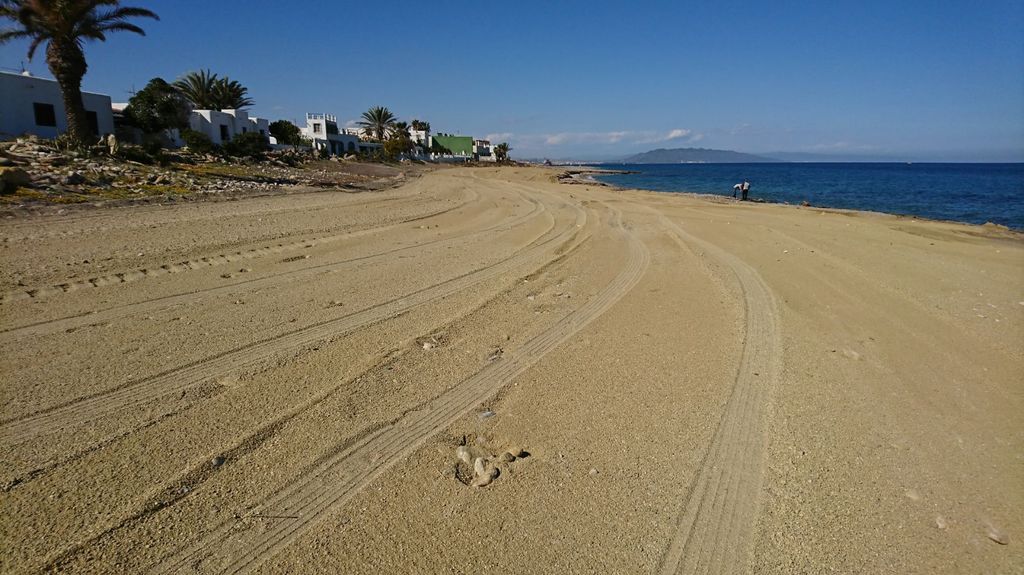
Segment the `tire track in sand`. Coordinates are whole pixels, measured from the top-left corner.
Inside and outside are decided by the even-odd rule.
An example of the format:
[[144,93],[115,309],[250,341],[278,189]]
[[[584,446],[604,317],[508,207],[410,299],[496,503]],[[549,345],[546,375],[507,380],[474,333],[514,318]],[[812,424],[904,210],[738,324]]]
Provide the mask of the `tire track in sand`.
[[[416,244],[358,257],[344,259],[264,276],[259,278],[228,283],[212,288],[175,294],[65,317],[48,320],[0,330],[0,346],[21,337],[42,335],[70,329],[76,329],[134,314],[150,313],[178,305],[186,304],[203,297],[233,292],[242,289],[255,290],[302,278],[307,276],[333,272],[355,262],[361,262],[420,248],[491,232],[507,230],[546,210],[536,201],[523,198],[534,206],[531,211],[510,221],[504,221],[480,230],[454,234]],[[451,210],[445,210],[437,213],[375,228],[351,232],[337,237],[346,240],[383,232],[417,220],[435,216]],[[325,240],[319,239],[299,243],[321,242]]]
[[[0,445],[9,446],[66,428],[79,425],[122,410],[180,392],[209,380],[256,365],[268,358],[294,352],[316,342],[349,333],[363,326],[381,321],[510,271],[519,266],[545,256],[550,245],[560,246],[563,241],[572,238],[586,221],[586,213],[577,207],[576,219],[558,233],[546,239],[535,240],[532,245],[504,259],[484,267],[345,316],[325,321],[269,338],[132,383],[3,423],[0,427]],[[148,419],[155,419],[161,416],[153,413]]]
[[749,571],[753,531],[758,513],[766,447],[767,414],[773,390],[781,373],[782,349],[778,314],[774,296],[758,273],[749,265],[718,247],[690,234],[659,212],[663,225],[680,245],[698,248],[730,268],[740,284],[744,299],[746,331],[740,363],[730,397],[699,471],[684,502],[674,536],[661,561],[659,571],[662,575],[705,573],[743,573]]
[[196,569],[203,563],[208,563],[208,568],[223,573],[244,573],[256,568],[320,521],[329,511],[352,497],[387,469],[410,454],[430,437],[453,423],[536,363],[546,354],[605,312],[638,283],[649,263],[649,252],[641,241],[621,226],[620,217],[616,211],[616,227],[629,243],[629,256],[622,272],[594,298],[544,332],[433,400],[408,412],[392,423],[369,433],[341,452],[329,458],[260,505],[255,514],[267,511],[280,518],[264,529],[260,524],[245,525],[234,520],[225,521],[198,542],[163,560],[154,569],[153,573],[170,573]]
[[240,262],[313,247],[317,245],[336,242],[390,230],[411,222],[432,218],[454,211],[478,199],[478,193],[474,197],[452,206],[424,214],[409,217],[390,224],[324,236],[316,236],[284,243],[256,242],[255,243],[273,244],[241,251],[224,251],[211,255],[194,257],[187,260],[176,261],[81,279],[70,279],[61,283],[22,288],[0,293],[0,305],[7,305],[18,301],[50,297],[82,289],[98,288],[195,270]]

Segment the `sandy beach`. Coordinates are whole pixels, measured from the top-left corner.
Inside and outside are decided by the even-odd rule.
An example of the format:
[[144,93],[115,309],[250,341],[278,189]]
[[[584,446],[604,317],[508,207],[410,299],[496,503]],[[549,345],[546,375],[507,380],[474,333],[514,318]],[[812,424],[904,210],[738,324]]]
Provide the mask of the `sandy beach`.
[[0,219],[3,256],[0,274],[0,573],[93,573],[1024,573],[1024,236],[1002,229],[884,215],[560,184],[557,169],[504,167],[430,170],[396,187],[357,194],[328,189],[215,202],[73,210]]

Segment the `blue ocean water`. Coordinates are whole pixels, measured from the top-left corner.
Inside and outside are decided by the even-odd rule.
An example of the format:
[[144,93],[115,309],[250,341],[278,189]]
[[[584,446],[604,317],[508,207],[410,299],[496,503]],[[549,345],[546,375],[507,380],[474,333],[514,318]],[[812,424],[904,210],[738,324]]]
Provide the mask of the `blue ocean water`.
[[865,210],[979,224],[993,222],[1024,231],[1024,164],[850,163],[750,163],[744,164],[603,164],[597,167],[640,172],[633,174],[611,174],[596,176],[601,181],[622,187],[671,192],[688,192],[731,196],[734,185],[746,179],[751,185],[750,197],[772,202],[798,204],[806,200],[816,206]]

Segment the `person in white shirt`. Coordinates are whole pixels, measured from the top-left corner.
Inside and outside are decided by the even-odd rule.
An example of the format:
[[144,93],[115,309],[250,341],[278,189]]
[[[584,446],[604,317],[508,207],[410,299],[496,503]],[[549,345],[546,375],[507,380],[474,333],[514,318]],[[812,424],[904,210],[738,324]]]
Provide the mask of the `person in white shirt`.
[[742,197],[741,198],[742,201],[746,201],[748,198],[749,188],[750,190],[750,185],[748,181],[744,180],[741,186]]

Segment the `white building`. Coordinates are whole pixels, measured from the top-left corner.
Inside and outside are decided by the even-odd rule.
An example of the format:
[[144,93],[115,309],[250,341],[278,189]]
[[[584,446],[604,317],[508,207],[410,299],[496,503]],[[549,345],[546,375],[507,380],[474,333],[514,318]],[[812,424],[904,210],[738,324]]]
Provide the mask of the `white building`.
[[300,129],[304,137],[311,140],[315,150],[324,150],[333,155],[342,155],[358,152],[360,141],[358,135],[349,132],[338,128],[336,116],[328,114],[314,113],[306,113],[306,126]]
[[250,132],[257,132],[269,139],[269,123],[267,119],[249,116],[246,110],[227,110],[219,111],[215,110],[192,110],[189,119],[190,129],[205,134],[216,145],[222,145],[239,135]]
[[497,160],[496,156],[493,152],[493,149],[490,141],[486,140],[474,140],[473,145],[473,155],[475,160],[483,162],[496,162]]
[[[46,138],[54,138],[67,131],[66,116],[59,84],[54,80],[35,77],[25,73],[19,74],[0,72],[0,139],[10,138],[25,134],[32,134]],[[83,91],[82,96],[89,128],[97,137],[114,132],[114,126],[110,96]]]

